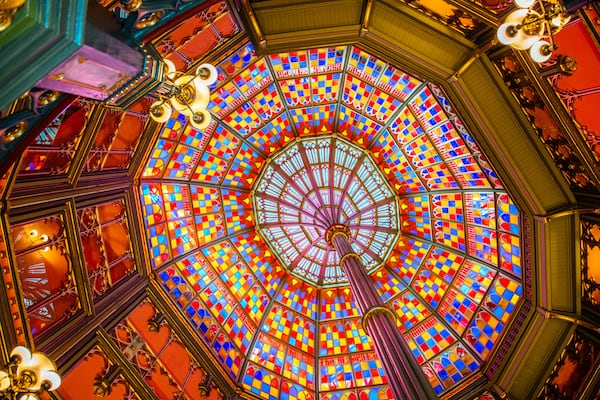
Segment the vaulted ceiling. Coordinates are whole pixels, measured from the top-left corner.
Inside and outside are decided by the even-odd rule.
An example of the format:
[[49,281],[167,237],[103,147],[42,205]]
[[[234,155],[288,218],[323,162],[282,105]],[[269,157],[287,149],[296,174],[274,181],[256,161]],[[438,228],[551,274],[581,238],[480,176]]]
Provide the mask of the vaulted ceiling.
[[[597,208],[600,183],[596,72],[599,62],[596,6],[582,7],[573,22],[557,35],[558,50],[549,63],[541,66],[493,43],[493,32],[512,5],[463,1],[288,1],[176,2],[177,8],[148,0],[139,12],[130,13],[117,1],[98,2],[118,21],[129,45],[137,42],[186,71],[205,61],[217,65],[219,76],[208,108],[214,120],[206,130],[197,131],[178,113],[163,125],[149,119],[148,110],[155,97],[146,84],[131,87],[127,110],[74,96],[60,96],[53,110],[32,118],[30,145],[5,140],[15,136],[11,122],[24,100],[3,112],[5,141],[4,214],[3,298],[12,316],[2,324],[5,350],[13,343],[28,343],[53,355],[66,379],[58,396],[90,398],[99,379],[111,377],[109,398],[194,398],[198,396],[291,399],[389,398],[385,375],[364,331],[339,261],[321,237],[328,223],[348,223],[356,247],[384,301],[397,313],[399,327],[429,382],[441,398],[551,398],[558,388],[572,398],[598,393],[594,371],[600,352],[591,332],[597,330],[595,269],[600,239],[598,222],[587,209]],[[559,73],[557,55],[571,55],[578,63],[574,74]],[[573,356],[572,348],[586,349],[587,359]],[[30,93],[37,101],[47,93],[35,87]]]
[[230,374],[244,389],[265,398],[324,398],[373,396],[386,391],[384,374],[360,321],[360,316],[335,250],[325,243],[325,231],[334,224],[349,226],[355,249],[387,304],[397,312],[399,326],[436,393],[446,392],[467,380],[477,379],[523,297],[520,215],[491,167],[439,86],[419,80],[356,47],[320,48],[258,57],[252,45],[244,44],[216,67],[220,73],[209,107],[215,119],[203,133],[186,124],[183,114],[168,121],[142,175],[141,195],[153,268],[163,286]]

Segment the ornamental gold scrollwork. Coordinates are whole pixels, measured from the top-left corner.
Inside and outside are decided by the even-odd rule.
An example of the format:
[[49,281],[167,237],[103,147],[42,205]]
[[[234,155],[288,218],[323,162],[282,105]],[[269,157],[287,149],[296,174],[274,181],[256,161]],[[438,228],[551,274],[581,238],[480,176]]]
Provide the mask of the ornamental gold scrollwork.
[[144,14],[137,22],[135,26],[138,29],[142,29],[153,26],[161,20],[165,13],[161,10],[162,11],[154,11]]
[[133,12],[138,11],[142,4],[142,0],[121,0],[121,3],[128,12]]
[[3,141],[6,143],[9,143],[14,141],[20,138],[26,131],[27,124],[23,121],[21,121],[17,123],[17,124],[10,128],[6,130],[3,137]]
[[6,29],[11,25],[13,18],[14,14],[25,4],[25,0],[0,0],[0,32]]
[[331,246],[333,246],[333,241],[334,237],[338,235],[342,235],[345,236],[349,241],[350,237],[350,232],[349,228],[344,225],[339,224],[335,224],[328,228],[325,235],[325,239],[327,243]]

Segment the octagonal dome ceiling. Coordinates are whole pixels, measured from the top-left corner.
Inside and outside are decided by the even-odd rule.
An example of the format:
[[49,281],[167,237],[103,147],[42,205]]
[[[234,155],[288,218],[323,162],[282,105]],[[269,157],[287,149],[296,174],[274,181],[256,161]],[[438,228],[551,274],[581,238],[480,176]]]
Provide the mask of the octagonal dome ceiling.
[[[391,399],[383,369],[361,324],[361,317],[335,258],[323,254],[310,258],[311,267],[300,267],[300,260],[310,252],[304,241],[319,243],[319,235],[278,230],[276,222],[305,222],[301,214],[317,219],[314,205],[323,206],[327,215],[351,217],[357,207],[365,214],[355,230],[353,245],[361,254],[382,299],[398,315],[398,325],[413,354],[438,395],[476,380],[490,359],[522,298],[520,214],[439,86],[418,79],[354,46],[323,48],[257,57],[248,43],[218,64],[219,79],[213,88],[209,108],[214,120],[204,133],[191,128],[183,115],[175,115],[165,126],[147,163],[140,187],[149,254],[159,282],[215,358],[246,393],[265,399]],[[309,146],[327,146],[329,151],[345,146],[358,154],[356,159],[343,161],[309,153]],[[370,205],[363,206],[357,195],[347,204],[339,197],[349,193],[343,179],[361,184]],[[281,200],[271,208],[259,203],[277,186],[282,198],[294,195],[296,203],[289,211]],[[311,186],[299,192],[295,173],[312,170]],[[293,170],[282,165],[282,156],[298,153]],[[378,208],[381,203],[393,208],[388,216]],[[393,193],[378,201],[382,187]],[[318,268],[323,259],[331,277]],[[359,172],[367,164],[378,171]],[[269,171],[276,171],[284,182],[278,182]],[[287,259],[298,262],[291,267],[281,263]]]
[[348,282],[340,266],[340,259],[335,249],[326,243],[325,236],[327,229],[335,225],[348,226],[354,245],[354,251],[360,258],[367,271],[371,272],[381,265],[397,239],[399,228],[396,195],[368,153],[341,138],[322,136],[294,140],[274,157],[268,158],[260,177],[252,191],[256,226],[281,263],[292,273],[314,285],[327,286]]

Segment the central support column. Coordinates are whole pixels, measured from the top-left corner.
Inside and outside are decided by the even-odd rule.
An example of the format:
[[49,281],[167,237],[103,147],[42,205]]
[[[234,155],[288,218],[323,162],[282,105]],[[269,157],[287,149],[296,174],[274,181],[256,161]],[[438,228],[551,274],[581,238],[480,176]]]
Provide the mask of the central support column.
[[353,252],[350,242],[350,233],[348,228],[342,225],[333,225],[326,231],[326,240],[337,252],[341,260],[340,264],[348,279],[354,299],[363,315],[363,326],[370,337],[384,369],[390,387],[396,400],[429,400],[437,398],[423,371],[416,361],[396,324],[396,316],[394,312],[385,306],[364,267],[358,255]]

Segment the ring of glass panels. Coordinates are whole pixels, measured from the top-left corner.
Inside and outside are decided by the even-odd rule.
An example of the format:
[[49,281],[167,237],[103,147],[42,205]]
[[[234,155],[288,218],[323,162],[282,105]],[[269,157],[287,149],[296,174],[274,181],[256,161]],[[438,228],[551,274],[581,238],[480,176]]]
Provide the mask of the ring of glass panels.
[[282,263],[290,272],[318,286],[348,283],[340,266],[338,253],[325,242],[325,232],[330,226],[340,224],[349,227],[353,248],[367,270],[371,273],[384,262],[397,240],[399,229],[396,195],[368,152],[338,136],[319,136],[294,140],[274,156],[269,158],[252,192],[258,230]]

